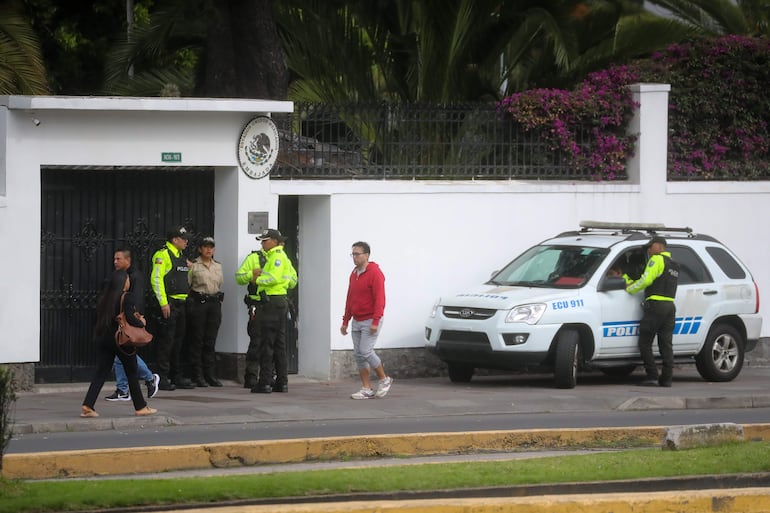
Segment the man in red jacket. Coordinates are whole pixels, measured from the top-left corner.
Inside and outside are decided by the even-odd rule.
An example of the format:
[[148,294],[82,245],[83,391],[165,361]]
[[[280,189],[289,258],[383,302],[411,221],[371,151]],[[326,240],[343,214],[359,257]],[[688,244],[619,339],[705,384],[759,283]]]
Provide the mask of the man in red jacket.
[[[344,315],[340,332],[346,336],[348,332],[348,323],[352,318],[351,333],[354,349],[354,355],[363,387],[357,392],[351,395],[351,399],[367,399],[384,397],[390,389],[393,379],[387,376],[380,359],[373,350],[381,327],[385,304],[384,276],[377,263],[369,261],[370,245],[360,241],[353,244],[351,254],[355,267],[350,276]],[[376,392],[371,389],[370,369],[375,371],[380,381]]]

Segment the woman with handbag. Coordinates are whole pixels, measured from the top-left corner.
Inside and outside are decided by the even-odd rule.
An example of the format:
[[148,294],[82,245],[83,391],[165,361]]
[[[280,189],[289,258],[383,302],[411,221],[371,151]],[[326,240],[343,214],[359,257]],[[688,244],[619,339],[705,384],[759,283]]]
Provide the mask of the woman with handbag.
[[128,275],[125,270],[117,270],[112,274],[108,284],[101,294],[96,307],[97,318],[94,332],[98,350],[97,367],[95,371],[81,408],[81,417],[98,417],[99,415],[94,409],[97,398],[112,368],[113,362],[116,354],[123,364],[127,374],[130,392],[134,407],[136,416],[145,416],[154,414],[158,411],[147,406],[139,385],[136,352],[131,353],[118,348],[115,337],[118,326],[116,319],[121,310],[129,324],[139,327],[143,325],[142,321],[133,315],[135,308],[135,303],[129,290],[130,283]]

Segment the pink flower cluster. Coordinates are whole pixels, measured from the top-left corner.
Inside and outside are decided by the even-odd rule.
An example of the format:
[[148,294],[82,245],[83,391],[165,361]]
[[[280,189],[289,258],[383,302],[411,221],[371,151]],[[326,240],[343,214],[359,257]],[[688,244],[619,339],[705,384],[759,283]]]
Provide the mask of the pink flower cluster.
[[613,180],[624,172],[627,160],[633,155],[633,147],[637,136],[626,132],[627,125],[638,105],[633,102],[631,93],[627,85],[638,80],[638,76],[631,67],[617,67],[591,74],[573,91],[554,89],[537,89],[515,94],[503,99],[498,107],[526,131],[533,131],[546,140],[549,150],[562,152],[569,159],[571,167],[598,180]]

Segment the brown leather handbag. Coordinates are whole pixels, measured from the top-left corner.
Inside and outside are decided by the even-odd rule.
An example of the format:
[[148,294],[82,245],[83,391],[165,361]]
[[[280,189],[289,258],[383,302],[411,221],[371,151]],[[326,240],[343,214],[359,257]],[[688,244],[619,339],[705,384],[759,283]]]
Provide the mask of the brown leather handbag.
[[125,351],[131,351],[131,348],[141,347],[150,343],[153,339],[153,335],[145,330],[146,320],[139,312],[134,312],[134,316],[142,322],[143,326],[139,327],[131,325],[126,319],[123,306],[125,295],[125,291],[121,297],[120,312],[116,318],[118,326],[115,335],[115,339],[118,346]]

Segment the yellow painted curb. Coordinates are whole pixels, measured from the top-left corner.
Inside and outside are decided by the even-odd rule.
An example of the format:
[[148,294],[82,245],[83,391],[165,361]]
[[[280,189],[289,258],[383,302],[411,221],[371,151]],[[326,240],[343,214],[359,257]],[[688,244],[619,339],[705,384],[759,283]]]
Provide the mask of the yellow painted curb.
[[[642,427],[566,429],[552,429],[358,436],[243,442],[233,442],[193,445],[49,452],[20,454],[6,454],[3,459],[3,477],[10,479],[37,479],[157,473],[173,471],[216,468],[227,468],[268,464],[339,460],[347,458],[375,458],[382,457],[528,451],[552,449],[570,449],[601,448],[620,444],[631,447],[654,446],[662,442],[666,427]],[[743,434],[747,440],[770,440],[770,425],[745,425]]]
[[[518,498],[450,499],[352,502],[344,503],[320,503],[296,505],[281,505],[245,506],[217,508],[217,513],[420,513],[623,513],[659,513],[666,512],[689,513],[770,513],[770,488],[748,488],[715,490],[585,495],[558,495]],[[211,512],[210,508],[198,509],[185,509],[183,513],[198,513]]]

